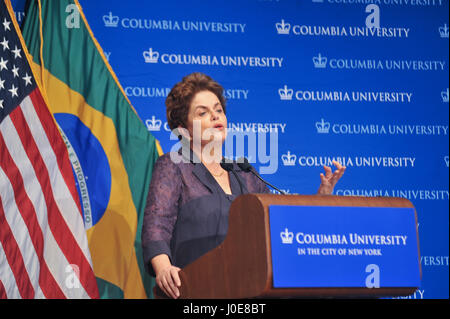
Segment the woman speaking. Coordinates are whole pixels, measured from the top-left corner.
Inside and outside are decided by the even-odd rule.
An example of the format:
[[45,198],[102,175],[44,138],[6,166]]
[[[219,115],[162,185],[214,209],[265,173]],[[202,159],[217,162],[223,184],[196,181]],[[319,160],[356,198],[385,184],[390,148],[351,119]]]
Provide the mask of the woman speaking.
[[[208,76],[201,73],[194,73],[185,77],[172,88],[166,100],[166,112],[168,125],[172,131],[178,132],[182,146],[178,152],[170,152],[159,157],[154,166],[144,216],[142,238],[144,261],[148,272],[155,277],[157,285],[170,297],[178,299],[181,282],[178,273],[180,269],[219,245],[225,238],[228,227],[228,214],[231,203],[237,196],[247,193],[269,193],[267,186],[254,175],[241,170],[237,164],[233,162],[231,173],[222,167],[222,147],[227,135],[226,101],[223,96],[223,87]],[[321,182],[318,194],[331,194],[335,185],[346,169],[337,162],[332,162],[338,169],[333,173],[330,167],[324,166],[325,174],[320,174]]]

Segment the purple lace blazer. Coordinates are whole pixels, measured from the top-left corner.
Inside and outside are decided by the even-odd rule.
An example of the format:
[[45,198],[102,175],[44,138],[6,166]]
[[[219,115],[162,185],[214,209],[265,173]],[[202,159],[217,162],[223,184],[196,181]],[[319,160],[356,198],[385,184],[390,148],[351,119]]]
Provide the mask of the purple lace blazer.
[[[191,159],[194,154],[190,151],[191,161],[179,152],[177,153],[167,153],[158,158],[154,166],[144,214],[142,237],[143,255],[146,268],[151,275],[155,276],[150,260],[160,254],[168,255],[173,265],[182,268],[210,250],[218,246],[225,238],[228,227],[228,214],[231,203],[237,196],[247,193],[268,193],[270,189],[253,174],[244,172],[234,162],[233,164],[236,175],[229,173],[232,195],[227,195],[202,163],[196,163]],[[177,160],[172,162],[170,154]]]

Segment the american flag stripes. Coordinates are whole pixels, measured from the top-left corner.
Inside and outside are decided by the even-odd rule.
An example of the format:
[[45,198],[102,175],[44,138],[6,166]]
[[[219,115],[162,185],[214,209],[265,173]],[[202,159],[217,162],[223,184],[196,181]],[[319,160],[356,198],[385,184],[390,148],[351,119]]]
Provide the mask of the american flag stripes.
[[7,8],[4,0],[0,0],[0,298],[98,298],[98,290],[92,267],[79,199],[71,166],[66,148],[54,120],[47,107],[31,70],[19,29],[11,16],[12,10],[9,3]]

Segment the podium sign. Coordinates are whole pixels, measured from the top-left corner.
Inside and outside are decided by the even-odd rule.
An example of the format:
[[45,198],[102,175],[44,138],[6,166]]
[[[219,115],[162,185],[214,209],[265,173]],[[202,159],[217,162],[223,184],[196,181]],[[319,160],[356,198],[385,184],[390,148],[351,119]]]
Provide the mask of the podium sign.
[[273,288],[343,287],[376,288],[399,287],[420,287],[420,268],[418,252],[418,239],[414,208],[380,207],[346,207],[269,205],[269,216],[273,274]]
[[[245,194],[236,198],[230,208],[228,230],[225,240],[217,247],[186,266],[179,273],[181,282],[180,298],[242,298],[343,297],[378,297],[411,295],[420,286],[421,270],[419,260],[419,245],[416,225],[416,214],[413,204],[405,198],[316,195]],[[164,293],[155,289],[155,296],[162,298]]]

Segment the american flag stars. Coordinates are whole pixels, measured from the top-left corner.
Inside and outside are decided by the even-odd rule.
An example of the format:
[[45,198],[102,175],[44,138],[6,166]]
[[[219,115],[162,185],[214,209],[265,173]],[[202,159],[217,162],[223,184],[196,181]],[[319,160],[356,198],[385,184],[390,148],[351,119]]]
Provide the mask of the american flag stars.
[[8,30],[11,31],[10,27],[10,23],[12,22],[8,21],[7,20],[5,17],[4,20],[2,24],[3,24],[4,30],[4,31]]
[[14,58],[19,58],[17,57],[21,58],[20,51],[21,53],[21,49],[18,49],[16,45],[14,50],[12,50],[10,51],[14,53]]
[[8,43],[10,43],[5,39],[7,38],[3,37],[3,41],[1,42],[0,43],[3,47],[3,51],[6,51],[4,50],[9,49],[9,47]]
[[4,69],[8,69],[6,65],[8,61],[9,60],[3,60],[3,57],[0,57],[0,71],[2,71]]
[[29,89],[33,87],[31,72],[23,53],[22,48],[15,35],[10,21],[6,18],[3,18],[0,22],[0,112],[5,109],[6,105],[21,103],[15,99],[26,95]]

